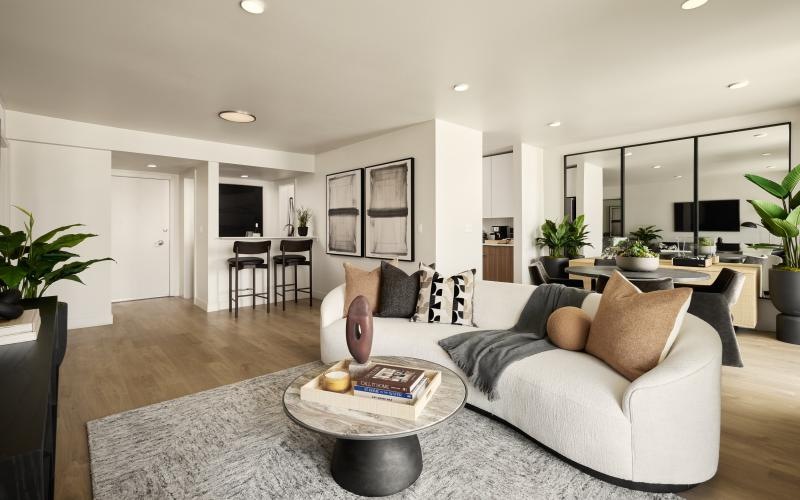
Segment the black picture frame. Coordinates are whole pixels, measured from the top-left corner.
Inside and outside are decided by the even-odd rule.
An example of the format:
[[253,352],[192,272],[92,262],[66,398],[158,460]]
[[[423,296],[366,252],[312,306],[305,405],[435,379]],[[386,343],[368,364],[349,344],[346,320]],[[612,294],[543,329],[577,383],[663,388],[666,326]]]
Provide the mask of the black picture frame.
[[[396,258],[400,261],[410,262],[415,260],[415,208],[414,157],[410,157],[365,167],[363,180],[364,188],[364,228],[363,232],[364,256],[368,258],[383,259],[391,259]],[[402,166],[406,173],[406,207],[390,208],[384,207],[377,209],[370,206],[371,189],[370,178],[372,172],[382,169],[392,168]],[[405,239],[407,243],[407,251],[401,254],[384,251],[377,252],[371,249],[375,246],[375,231],[373,226],[380,220],[387,222],[391,219],[395,224],[403,224],[400,219],[405,219]],[[407,210],[406,214],[402,214],[403,210]]]
[[[364,168],[356,168],[326,175],[326,182],[325,186],[326,198],[326,253],[330,255],[335,255],[355,257],[363,257],[364,253]],[[331,216],[346,215],[354,208],[342,207],[330,208],[330,183],[332,179],[340,178],[348,175],[346,174],[358,174],[357,199],[358,205],[355,209],[354,214],[356,217],[354,228],[356,238],[354,251],[350,252],[340,249],[332,248],[332,240],[331,236],[332,232]]]

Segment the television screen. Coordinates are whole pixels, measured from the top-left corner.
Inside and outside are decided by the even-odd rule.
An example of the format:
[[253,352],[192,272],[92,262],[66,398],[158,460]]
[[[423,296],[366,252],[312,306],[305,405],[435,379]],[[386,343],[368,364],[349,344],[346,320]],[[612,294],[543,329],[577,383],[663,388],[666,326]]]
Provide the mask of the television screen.
[[260,232],[263,236],[263,201],[262,186],[227,184],[219,184],[219,237],[244,237],[247,231]]
[[[740,232],[740,200],[732,200],[716,200],[700,201],[699,209],[700,231]],[[695,227],[694,212],[694,202],[679,202],[674,204],[674,232],[693,232]]]

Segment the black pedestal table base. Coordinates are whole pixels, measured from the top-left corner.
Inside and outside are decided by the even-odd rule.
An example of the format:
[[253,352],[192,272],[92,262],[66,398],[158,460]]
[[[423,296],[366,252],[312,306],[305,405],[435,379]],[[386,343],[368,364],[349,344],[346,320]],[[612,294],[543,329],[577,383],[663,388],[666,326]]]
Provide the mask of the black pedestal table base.
[[786,314],[778,314],[776,318],[776,336],[777,340],[794,344],[800,344],[800,316],[794,316]]
[[388,439],[362,440],[336,439],[331,466],[332,475],[336,482],[345,489],[358,495],[374,497],[391,495],[405,489],[415,482],[422,470],[422,455],[418,437],[413,435],[404,437]]

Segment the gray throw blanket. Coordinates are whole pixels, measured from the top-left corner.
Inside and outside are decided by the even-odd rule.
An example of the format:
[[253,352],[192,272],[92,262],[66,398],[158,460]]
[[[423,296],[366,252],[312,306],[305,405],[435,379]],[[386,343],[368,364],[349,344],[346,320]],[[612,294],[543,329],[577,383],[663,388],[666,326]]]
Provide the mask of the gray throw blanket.
[[439,345],[446,350],[455,363],[467,376],[472,384],[487,395],[489,400],[496,400],[499,396],[496,391],[497,384],[503,372],[511,363],[532,355],[558,348],[547,339],[546,325],[550,314],[558,308],[568,306],[580,307],[586,297],[590,292],[557,284],[547,284],[536,287],[522,311],[516,325],[511,330],[489,330],[465,332],[440,340]]
[[719,334],[722,344],[722,364],[726,366],[743,367],[743,363],[741,357],[729,306],[725,297],[721,294],[694,291],[687,312],[703,320],[713,327]]

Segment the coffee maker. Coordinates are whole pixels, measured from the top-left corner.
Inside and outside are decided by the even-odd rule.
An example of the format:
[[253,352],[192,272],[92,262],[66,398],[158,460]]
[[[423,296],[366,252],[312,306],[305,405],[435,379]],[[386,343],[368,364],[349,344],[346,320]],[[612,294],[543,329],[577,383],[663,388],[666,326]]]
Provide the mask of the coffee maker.
[[501,226],[491,226],[491,232],[494,237],[492,239],[499,240],[506,239],[511,237],[510,234],[510,226]]

